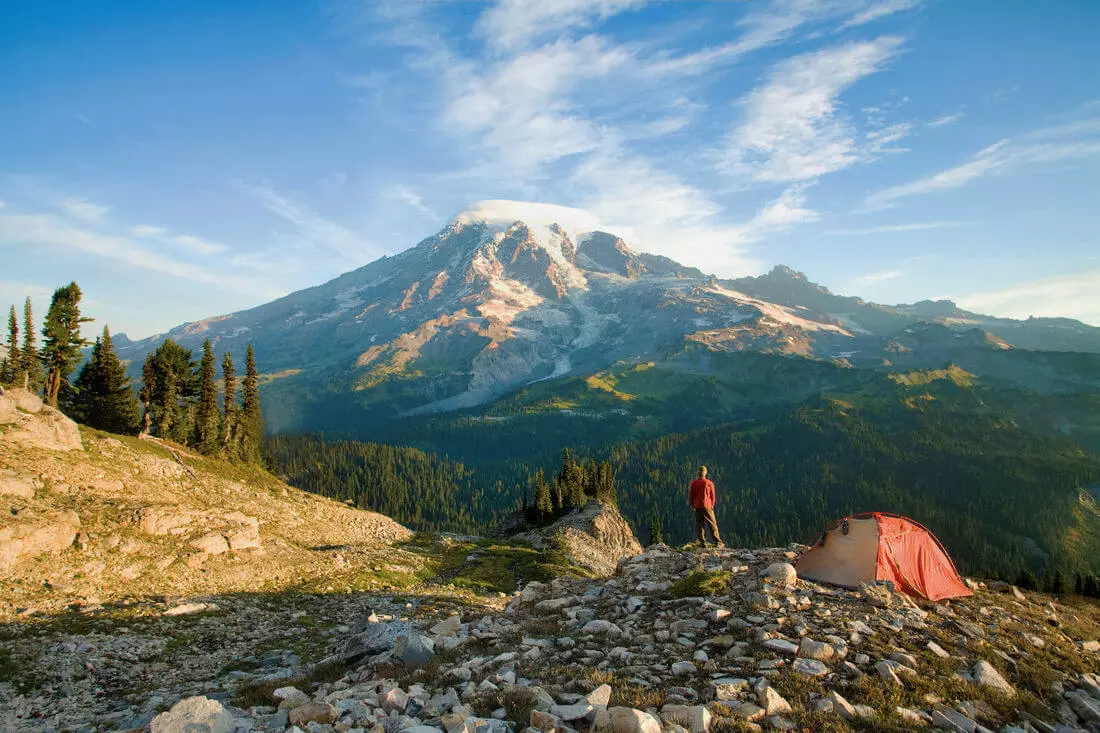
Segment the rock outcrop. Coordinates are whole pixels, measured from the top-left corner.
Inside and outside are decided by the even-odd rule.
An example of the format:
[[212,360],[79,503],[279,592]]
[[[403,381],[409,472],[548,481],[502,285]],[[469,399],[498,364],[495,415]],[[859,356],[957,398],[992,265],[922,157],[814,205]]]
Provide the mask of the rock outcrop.
[[7,520],[0,527],[0,570],[5,570],[12,567],[21,560],[47,553],[55,553],[72,547],[81,525],[79,515],[70,511],[62,511],[39,516],[17,516]]
[[573,562],[599,576],[613,575],[619,560],[634,556],[644,551],[627,522],[616,508],[591,500],[587,505],[570,513],[548,527],[518,535],[518,538],[529,541],[536,547],[555,547],[565,552]]
[[15,426],[3,434],[2,440],[51,450],[65,451],[78,449],[82,447],[79,429],[76,423],[57,410],[43,404],[40,398],[25,390],[12,388],[0,396],[0,423]]

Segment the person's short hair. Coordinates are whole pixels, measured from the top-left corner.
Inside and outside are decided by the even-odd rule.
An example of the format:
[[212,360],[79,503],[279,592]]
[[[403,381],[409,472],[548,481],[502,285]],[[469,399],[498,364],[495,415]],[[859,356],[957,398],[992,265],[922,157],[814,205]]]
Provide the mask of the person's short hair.
[[704,465],[700,465],[698,469],[698,472],[701,477],[706,475],[707,473],[707,467]]

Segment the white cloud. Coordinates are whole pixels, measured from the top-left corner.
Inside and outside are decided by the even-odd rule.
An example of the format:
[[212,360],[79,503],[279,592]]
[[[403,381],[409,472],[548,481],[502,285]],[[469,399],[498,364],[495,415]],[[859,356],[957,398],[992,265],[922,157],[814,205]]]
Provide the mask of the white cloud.
[[841,30],[866,24],[897,13],[917,7],[922,4],[925,0],[882,0],[872,4],[856,13],[841,25]]
[[564,157],[592,151],[601,143],[601,128],[582,115],[569,100],[569,93],[580,83],[607,75],[628,63],[630,56],[623,48],[609,45],[599,37],[589,36],[576,41],[563,40],[507,59],[484,71],[471,63],[459,65],[449,74],[450,100],[443,112],[443,122],[446,127],[477,136],[480,145],[489,154],[504,160],[517,178],[540,175],[543,167]]
[[1015,318],[1040,317],[1071,317],[1093,325],[1100,326],[1100,268],[1073,274],[1051,277],[1025,282],[1003,289],[953,298],[962,308],[992,315]]
[[302,240],[311,245],[321,247],[343,258],[346,264],[361,265],[380,254],[377,248],[350,230],[337,223],[323,217],[304,205],[291,200],[267,186],[238,183],[237,188],[258,201],[268,210],[294,226]]
[[219,243],[209,241],[196,236],[183,234],[171,237],[172,242],[182,247],[186,252],[204,255],[209,255],[223,252],[228,248],[224,245]]
[[248,293],[261,297],[274,297],[280,293],[251,278],[228,275],[217,270],[209,269],[147,249],[127,237],[96,232],[72,224],[53,214],[0,214],[0,244],[16,247],[25,246],[76,250],[97,256],[120,261],[128,265],[200,283],[204,283]]
[[150,225],[137,225],[130,228],[130,234],[137,237],[156,237],[161,236],[167,233],[165,229],[161,227]]
[[396,184],[389,187],[384,191],[384,195],[388,198],[405,204],[424,216],[435,217],[436,215],[431,208],[426,205],[421,195],[410,186],[402,184]]
[[874,154],[882,146],[873,139],[861,146],[853,124],[843,111],[838,97],[856,82],[880,70],[900,51],[901,38],[882,37],[873,41],[855,42],[801,55],[782,62],[764,85],[754,90],[740,101],[744,111],[742,122],[731,134],[722,167],[729,173],[768,182],[791,182],[809,180],[850,166]]
[[1005,139],[980,150],[964,163],[907,183],[894,186],[869,194],[865,199],[863,210],[872,211],[891,207],[904,198],[958,188],[976,180],[1044,166],[1056,163],[1100,156],[1100,120],[1085,120],[1074,123],[1039,129],[1021,137],[1018,141]]
[[590,27],[596,23],[626,10],[643,6],[647,0],[500,0],[497,4],[485,11],[478,20],[477,31],[490,47],[506,51],[524,47],[541,38],[566,31]]
[[927,123],[927,127],[932,128],[936,128],[952,124],[963,118],[965,115],[961,112],[957,112],[952,114],[938,117]]
[[857,282],[866,285],[874,284],[896,279],[902,276],[904,273],[898,270],[889,270],[866,274],[857,278]]
[[106,215],[110,211],[109,207],[98,205],[83,199],[77,198],[67,198],[57,202],[57,208],[64,213],[71,217],[90,223],[97,223],[103,220]]
[[868,227],[864,228],[830,230],[823,233],[827,235],[838,236],[857,236],[918,231],[966,226],[971,222],[949,221],[935,221],[933,222],[922,222]]

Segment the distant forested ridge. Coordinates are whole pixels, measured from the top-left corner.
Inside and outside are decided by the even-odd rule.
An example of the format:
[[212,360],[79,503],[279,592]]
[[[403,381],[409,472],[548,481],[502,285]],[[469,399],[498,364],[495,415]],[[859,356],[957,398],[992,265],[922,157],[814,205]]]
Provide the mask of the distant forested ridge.
[[497,495],[476,484],[474,472],[464,466],[412,448],[348,441],[325,442],[319,435],[280,436],[269,439],[265,445],[265,457],[275,471],[291,484],[328,497],[349,502],[358,507],[382,513],[415,529],[463,532],[475,532],[513,508],[512,494]]
[[[1100,484],[1100,458],[1067,440],[1029,433],[1001,412],[960,410],[932,399],[916,408],[896,400],[871,401],[860,407],[840,399],[819,397],[771,418],[742,425],[720,425],[639,442],[622,442],[580,454],[578,460],[607,460],[614,475],[619,505],[644,542],[651,527],[661,527],[665,540],[678,544],[691,540],[693,525],[687,507],[686,486],[698,464],[707,464],[718,489],[717,516],[724,535],[738,545],[757,546],[809,541],[828,523],[848,513],[886,510],[910,516],[936,532],[965,572],[1010,578],[1025,569],[1040,573],[1057,567],[1068,573],[1100,573],[1100,512],[1086,488]],[[534,505],[537,471],[555,476],[561,459],[556,452],[525,463],[488,461],[465,465],[416,449],[343,441],[327,443],[315,436],[282,436],[267,441],[267,461],[296,486],[387,514],[418,529],[480,531],[524,503]]]

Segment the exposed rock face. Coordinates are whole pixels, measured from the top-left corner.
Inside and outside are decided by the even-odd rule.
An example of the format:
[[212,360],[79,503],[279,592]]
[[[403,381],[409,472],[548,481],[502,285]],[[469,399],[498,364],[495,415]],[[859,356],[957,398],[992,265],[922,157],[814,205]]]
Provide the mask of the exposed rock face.
[[216,555],[232,551],[260,548],[262,544],[259,535],[259,520],[239,512],[220,513],[183,509],[172,506],[152,506],[139,509],[134,521],[142,531],[151,535],[190,536],[189,546],[205,554]]
[[191,697],[179,702],[168,711],[154,718],[150,727],[152,733],[233,733],[235,726],[233,717],[228,713],[220,702],[204,697]]
[[72,546],[81,525],[77,514],[70,511],[53,513],[24,520],[18,519],[6,526],[0,526],[0,570],[10,568],[23,559],[49,552],[58,552]]
[[28,413],[35,414],[39,413],[44,407],[44,403],[40,397],[22,388],[5,390],[4,397],[14,405],[18,409]]
[[635,537],[629,525],[616,508],[606,506],[592,499],[586,506],[573,512],[546,528],[519,535],[539,548],[554,544],[559,546],[578,564],[601,576],[614,575],[619,560],[640,554],[644,550]]
[[32,477],[23,475],[13,470],[4,469],[0,471],[0,495],[5,495],[28,499],[33,498],[37,487],[37,481]]
[[[2,436],[5,441],[24,444],[51,450],[65,451],[83,448],[77,424],[57,410],[49,407],[38,405],[39,409],[33,413],[16,413],[15,428]],[[17,393],[23,390],[12,390]]]

